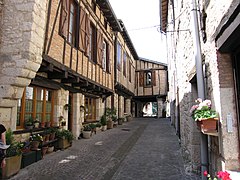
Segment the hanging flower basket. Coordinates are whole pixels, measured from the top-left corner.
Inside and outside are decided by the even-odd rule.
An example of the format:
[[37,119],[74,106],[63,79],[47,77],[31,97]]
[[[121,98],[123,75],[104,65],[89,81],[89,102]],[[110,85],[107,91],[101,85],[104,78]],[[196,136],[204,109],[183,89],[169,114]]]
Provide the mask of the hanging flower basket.
[[216,118],[205,118],[207,119],[202,119],[197,121],[198,125],[200,125],[201,131],[201,132],[205,134],[212,133],[216,133],[218,130],[218,120],[220,119]]
[[196,101],[198,104],[192,106],[190,112],[193,118],[196,122],[198,127],[200,128],[201,132],[205,134],[217,136],[218,128],[218,115],[216,111],[211,109],[211,102],[210,100],[206,100],[202,101],[202,99],[198,98]]

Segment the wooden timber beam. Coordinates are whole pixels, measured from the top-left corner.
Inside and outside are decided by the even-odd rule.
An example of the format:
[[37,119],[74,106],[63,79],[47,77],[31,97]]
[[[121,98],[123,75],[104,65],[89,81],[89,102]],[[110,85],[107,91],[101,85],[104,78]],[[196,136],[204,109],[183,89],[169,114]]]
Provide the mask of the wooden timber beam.
[[48,78],[51,79],[67,79],[68,77],[68,73],[69,72],[65,71],[61,73],[54,72],[50,73],[48,73]]

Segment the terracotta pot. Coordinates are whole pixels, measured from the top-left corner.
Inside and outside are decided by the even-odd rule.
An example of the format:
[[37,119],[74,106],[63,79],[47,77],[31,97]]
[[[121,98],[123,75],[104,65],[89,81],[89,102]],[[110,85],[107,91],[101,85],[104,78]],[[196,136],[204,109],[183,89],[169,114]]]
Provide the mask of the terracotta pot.
[[50,134],[49,139],[50,141],[55,139],[55,132],[54,132]]
[[43,148],[42,146],[42,155],[43,157],[46,153],[48,149],[48,146],[44,146]]
[[208,118],[210,119],[205,119],[200,121],[201,123],[201,130],[203,133],[212,132],[216,132],[217,130],[217,128],[218,118]]
[[31,149],[33,150],[37,150],[39,146],[40,142],[38,141],[32,141],[31,144]]

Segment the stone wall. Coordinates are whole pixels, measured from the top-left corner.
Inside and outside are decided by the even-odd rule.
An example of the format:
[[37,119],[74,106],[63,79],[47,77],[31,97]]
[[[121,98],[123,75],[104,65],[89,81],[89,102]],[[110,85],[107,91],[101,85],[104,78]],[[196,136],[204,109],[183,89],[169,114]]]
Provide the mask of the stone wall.
[[41,57],[43,49],[46,16],[47,0],[6,0],[1,2],[1,9],[0,13],[0,80],[1,84],[0,89],[0,121],[4,123],[7,127],[16,128],[16,110],[14,109],[17,103],[17,99],[22,97],[23,90],[30,82],[34,78],[37,71],[40,66],[42,59]]
[[[202,37],[200,37],[202,51],[204,62],[206,90],[206,98],[212,100],[212,106],[219,114],[221,123],[221,127],[219,137],[210,137],[209,148],[211,156],[210,157],[210,161],[213,171],[220,169],[236,170],[239,166],[238,157],[239,150],[238,143],[235,100],[234,99],[234,88],[231,59],[230,54],[222,54],[216,50],[214,39],[219,31],[216,27],[223,26],[226,21],[231,15],[232,10],[230,9],[236,8],[239,1],[235,0],[229,1],[224,1],[224,3],[220,3],[216,0],[211,0],[206,7],[207,18],[206,25],[207,40],[205,44],[202,41]],[[187,171],[199,171],[200,159],[200,154],[199,133],[190,115],[189,111],[196,97],[196,93],[193,87],[192,80],[196,72],[193,70],[195,65],[193,43],[192,29],[193,29],[191,13],[192,7],[192,0],[184,0],[183,2],[175,1],[175,26],[170,23],[168,27],[168,31],[174,31],[171,33],[167,33],[169,50],[168,56],[169,68],[169,75],[170,79],[169,83],[170,91],[170,104],[179,104],[180,116],[181,143]],[[231,114],[233,121],[233,133],[228,133],[226,123],[227,114]],[[174,17],[171,14],[171,7],[170,6],[168,22],[172,22]],[[177,107],[175,107],[173,112],[177,112]],[[177,98],[179,94],[179,103]],[[198,6],[202,9],[202,5]]]

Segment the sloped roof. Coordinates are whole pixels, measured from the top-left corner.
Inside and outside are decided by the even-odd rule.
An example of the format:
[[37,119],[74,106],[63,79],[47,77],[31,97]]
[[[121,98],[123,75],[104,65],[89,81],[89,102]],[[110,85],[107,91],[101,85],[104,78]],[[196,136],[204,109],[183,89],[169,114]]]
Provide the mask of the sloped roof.
[[165,63],[160,62],[148,59],[140,57],[139,56],[139,60],[140,60],[152,63],[157,64],[164,66],[168,67],[166,66],[169,66]]
[[113,10],[111,6],[111,5],[108,0],[96,0],[96,2],[100,7],[102,11],[104,14],[104,15],[107,19],[114,31],[121,31],[121,27]]
[[160,30],[166,33],[167,25],[168,8],[168,4],[169,0],[160,0]]
[[121,26],[122,32],[121,30],[122,37],[123,35],[124,40],[127,44],[127,45],[131,52],[135,60],[139,59],[138,55],[131,40],[126,28],[125,27],[123,21],[120,19],[118,20]]

